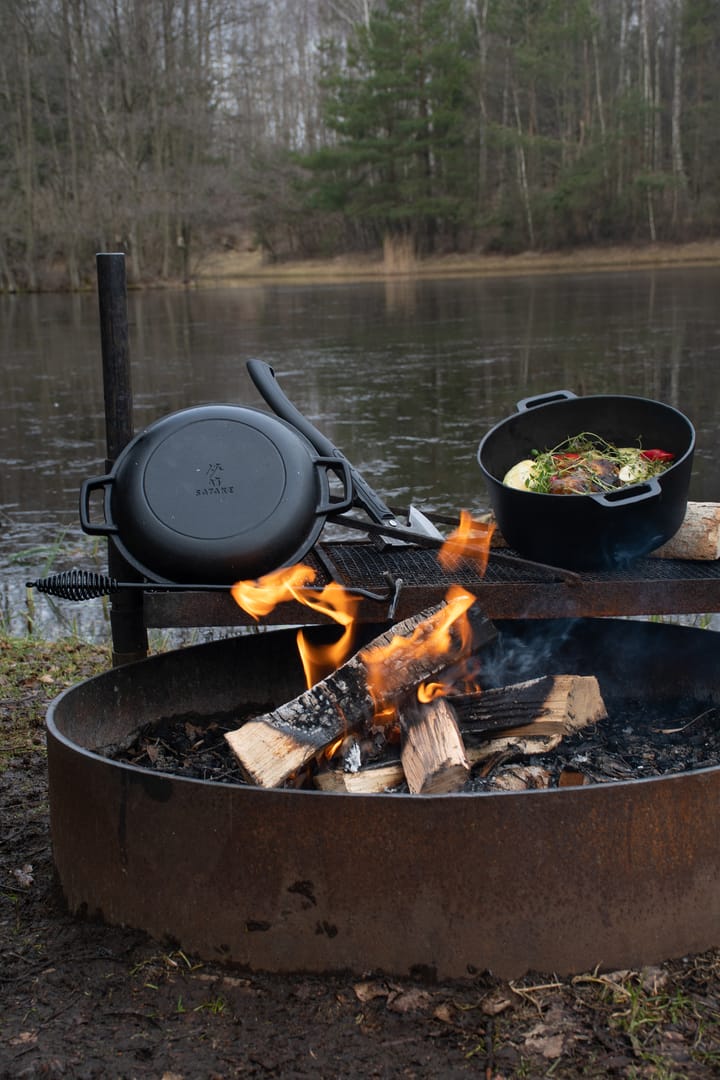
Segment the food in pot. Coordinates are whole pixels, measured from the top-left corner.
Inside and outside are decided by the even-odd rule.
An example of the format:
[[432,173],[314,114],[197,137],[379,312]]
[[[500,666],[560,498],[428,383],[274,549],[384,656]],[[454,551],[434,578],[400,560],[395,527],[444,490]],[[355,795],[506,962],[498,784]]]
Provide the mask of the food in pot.
[[584,432],[580,435],[572,437],[548,451],[533,451],[533,457],[516,463],[504,476],[503,484],[517,489],[546,494],[584,494],[609,491],[623,486],[642,482],[665,471],[673,462],[675,455],[663,449],[643,449],[639,447],[617,447],[593,433]]

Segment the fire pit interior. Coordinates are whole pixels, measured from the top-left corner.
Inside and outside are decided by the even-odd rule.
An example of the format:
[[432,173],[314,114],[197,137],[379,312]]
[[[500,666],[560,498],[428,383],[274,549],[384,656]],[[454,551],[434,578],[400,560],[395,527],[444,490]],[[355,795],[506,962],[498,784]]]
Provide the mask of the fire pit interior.
[[[720,942],[720,844],[716,825],[720,803],[720,768],[713,766],[659,776],[545,790],[469,791],[452,794],[353,794],[307,789],[273,788],[184,777],[106,757],[98,749],[123,742],[141,725],[172,716],[263,713],[299,695],[305,686],[292,630],[273,630],[170,652],[107,672],[66,691],[48,711],[48,744],[53,847],[60,885],[72,913],[139,928],[208,959],[262,971],[367,971],[463,978],[485,969],[507,978],[535,969],[565,974],[586,969],[631,967],[710,948]],[[626,619],[498,621],[499,638],[481,652],[485,687],[556,673],[596,677],[603,697],[616,710],[646,702],[670,723],[720,702],[716,635],[710,631]],[[315,627],[309,632],[324,641],[336,636],[337,628]]]

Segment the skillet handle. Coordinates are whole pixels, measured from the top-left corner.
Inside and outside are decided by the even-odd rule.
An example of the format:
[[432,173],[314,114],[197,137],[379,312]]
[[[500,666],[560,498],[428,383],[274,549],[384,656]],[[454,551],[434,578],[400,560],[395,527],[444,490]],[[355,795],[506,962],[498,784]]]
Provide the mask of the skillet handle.
[[321,456],[314,459],[316,465],[334,473],[343,484],[343,496],[333,499],[329,494],[327,502],[317,507],[315,512],[319,516],[325,514],[342,512],[353,506],[354,498],[352,469],[346,459],[333,456]]
[[576,399],[577,395],[568,390],[560,390],[546,394],[527,397],[517,402],[516,407],[518,412],[524,412],[536,407],[561,401]]
[[[83,531],[90,535],[106,535],[116,534],[120,531],[117,526],[112,520],[107,497],[107,490],[114,479],[111,474],[89,479],[82,483],[80,495],[80,521]],[[93,524],[90,520],[90,497],[92,492],[101,489],[105,489],[104,512],[105,520],[104,524]]]
[[596,494],[590,494],[590,497],[603,507],[609,510],[615,507],[623,507],[633,504],[640,503],[657,498],[662,492],[661,486],[657,478],[653,477],[646,481],[610,491]]

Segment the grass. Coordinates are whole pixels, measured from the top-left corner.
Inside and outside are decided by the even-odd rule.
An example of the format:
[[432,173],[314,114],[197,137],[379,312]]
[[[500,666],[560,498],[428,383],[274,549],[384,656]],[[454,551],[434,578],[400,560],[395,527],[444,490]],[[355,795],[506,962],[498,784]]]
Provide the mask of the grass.
[[56,642],[40,642],[31,637],[11,637],[0,633],[0,770],[5,762],[21,753],[34,751],[42,752],[44,746],[43,727],[45,710],[49,701],[64,689],[111,666],[111,651],[109,646],[86,644],[72,638]]

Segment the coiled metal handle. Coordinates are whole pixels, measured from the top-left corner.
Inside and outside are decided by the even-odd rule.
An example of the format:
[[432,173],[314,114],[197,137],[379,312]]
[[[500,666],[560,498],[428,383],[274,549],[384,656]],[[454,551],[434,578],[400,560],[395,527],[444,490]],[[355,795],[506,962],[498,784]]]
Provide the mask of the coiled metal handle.
[[35,588],[42,593],[69,600],[78,601],[93,599],[112,594],[118,590],[120,586],[117,580],[107,575],[92,571],[74,569],[67,571],[59,572],[33,582],[26,582],[27,587]]

